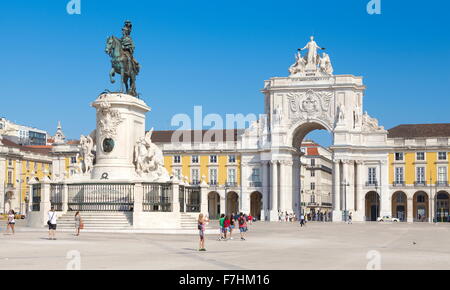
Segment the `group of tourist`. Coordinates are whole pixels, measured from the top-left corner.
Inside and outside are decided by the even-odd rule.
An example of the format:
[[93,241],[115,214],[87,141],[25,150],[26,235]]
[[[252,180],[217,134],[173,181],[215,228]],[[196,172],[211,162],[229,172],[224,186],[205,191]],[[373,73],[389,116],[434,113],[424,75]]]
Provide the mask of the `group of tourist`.
[[[241,241],[245,241],[245,234],[248,230],[248,224],[252,224],[254,219],[251,215],[247,215],[242,212],[238,214],[234,214],[229,215],[221,214],[219,221],[219,235],[218,240],[221,241],[233,240],[233,234],[234,230],[239,229]],[[208,223],[209,219],[202,214],[200,214],[198,220],[198,227],[200,238],[199,251],[206,251],[205,246],[205,230]]]
[[[47,224],[49,228],[49,240],[56,240],[57,219],[58,217],[57,213],[54,207],[52,206],[50,211],[48,213],[48,219]],[[80,234],[80,230],[84,229],[84,224],[80,214],[79,212],[76,212],[74,218],[75,232],[75,236],[79,236]]]
[[291,213],[279,211],[278,216],[280,222],[294,222],[296,221],[296,217],[295,213],[291,212]]

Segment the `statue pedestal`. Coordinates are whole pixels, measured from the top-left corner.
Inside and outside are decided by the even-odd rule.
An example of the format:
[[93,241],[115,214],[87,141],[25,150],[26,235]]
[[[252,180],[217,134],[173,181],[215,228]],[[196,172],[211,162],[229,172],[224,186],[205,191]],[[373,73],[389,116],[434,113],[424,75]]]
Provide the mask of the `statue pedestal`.
[[95,139],[96,149],[96,163],[91,174],[91,179],[96,180],[128,180],[136,178],[134,159],[134,147],[137,140],[145,135],[145,114],[152,109],[144,103],[144,101],[130,95],[119,93],[100,94],[99,98],[91,105],[97,110],[97,126]]

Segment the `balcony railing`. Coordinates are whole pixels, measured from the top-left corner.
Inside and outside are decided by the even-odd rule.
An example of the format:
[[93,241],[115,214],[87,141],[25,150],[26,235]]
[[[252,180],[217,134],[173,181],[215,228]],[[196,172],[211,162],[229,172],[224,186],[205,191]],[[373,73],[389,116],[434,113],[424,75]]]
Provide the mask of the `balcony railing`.
[[449,186],[448,181],[437,181],[436,184],[436,186],[441,187],[447,187]]
[[259,182],[253,181],[252,183],[251,181],[249,186],[252,187],[262,187],[262,182],[258,181]]
[[427,182],[425,181],[416,181],[415,183],[414,181],[414,186],[426,186],[427,184]]
[[405,186],[405,182],[403,181],[395,181],[393,184],[394,187],[401,187]]
[[369,181],[367,182],[366,183],[366,187],[373,187],[378,185],[378,182],[376,181]]
[[10,190],[15,188],[14,185],[15,184],[9,183],[6,184],[6,189],[9,189]]
[[226,182],[226,187],[237,187],[237,182]]

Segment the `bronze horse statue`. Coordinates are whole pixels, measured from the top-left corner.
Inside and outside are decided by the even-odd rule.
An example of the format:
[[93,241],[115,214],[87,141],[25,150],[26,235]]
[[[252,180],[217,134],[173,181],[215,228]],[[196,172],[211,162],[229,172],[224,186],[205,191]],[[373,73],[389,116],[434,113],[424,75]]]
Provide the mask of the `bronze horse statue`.
[[112,68],[110,72],[110,79],[111,83],[115,83],[114,77],[116,73],[121,75],[121,91],[122,93],[126,92],[128,94],[136,97],[137,95],[135,82],[140,69],[138,64],[134,60],[133,56],[123,48],[121,40],[114,36],[110,36],[107,40],[105,52],[111,57]]

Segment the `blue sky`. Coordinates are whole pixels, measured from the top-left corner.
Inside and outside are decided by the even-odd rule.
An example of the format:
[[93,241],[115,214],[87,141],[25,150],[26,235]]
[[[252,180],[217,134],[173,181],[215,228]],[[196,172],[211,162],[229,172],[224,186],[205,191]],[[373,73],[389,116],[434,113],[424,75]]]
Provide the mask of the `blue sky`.
[[[314,34],[319,45],[326,47],[334,66],[336,74],[362,75],[367,86],[364,108],[387,128],[403,123],[422,123],[449,122],[450,94],[450,41],[448,13],[450,6],[449,1],[404,1],[382,0],[382,15],[369,15],[366,11],[367,0],[326,1],[204,0],[163,1],[121,0],[81,0],[81,15],[69,15],[66,11],[67,0],[41,0],[37,1],[2,1],[0,24],[3,29],[1,51],[3,69],[0,80],[1,95],[0,115],[14,121],[54,132],[58,120],[62,121],[66,135],[72,139],[89,132],[95,127],[95,111],[89,105],[103,89],[113,90],[118,87],[110,84],[108,78],[110,62],[104,51],[106,37],[112,34],[119,36],[125,18],[133,22],[133,37],[137,47],[135,55],[142,67],[137,84],[139,93],[154,110],[147,116],[147,128],[169,129],[172,116],[179,113],[193,114],[194,105],[202,105],[204,114],[251,113],[263,113],[263,96],[260,92],[264,80],[277,76],[287,76],[296,49],[305,45],[310,35]],[[324,135],[319,133],[316,138],[326,143]]]

